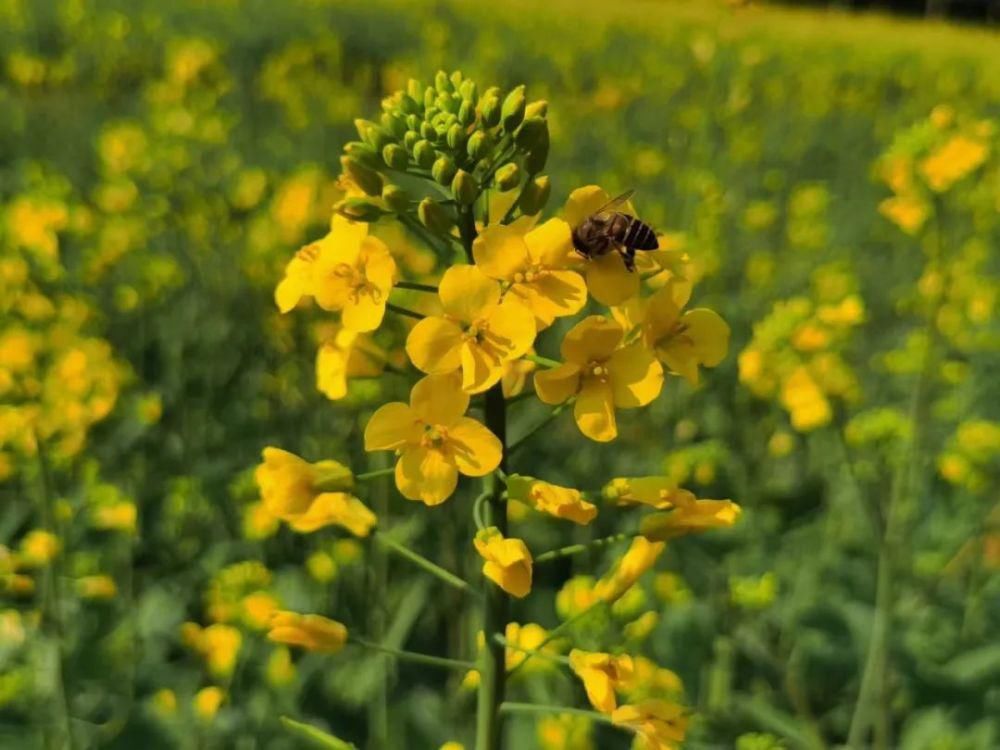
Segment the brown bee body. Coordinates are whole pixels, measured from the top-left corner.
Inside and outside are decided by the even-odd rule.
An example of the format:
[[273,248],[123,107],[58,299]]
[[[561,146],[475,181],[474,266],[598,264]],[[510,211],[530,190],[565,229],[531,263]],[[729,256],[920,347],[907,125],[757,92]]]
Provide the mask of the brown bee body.
[[634,271],[635,267],[634,257],[636,250],[654,250],[658,248],[658,243],[654,229],[631,214],[610,210],[630,199],[632,190],[615,199],[586,219],[572,231],[572,241],[577,253],[586,258],[596,258],[615,250],[621,255],[628,271]]

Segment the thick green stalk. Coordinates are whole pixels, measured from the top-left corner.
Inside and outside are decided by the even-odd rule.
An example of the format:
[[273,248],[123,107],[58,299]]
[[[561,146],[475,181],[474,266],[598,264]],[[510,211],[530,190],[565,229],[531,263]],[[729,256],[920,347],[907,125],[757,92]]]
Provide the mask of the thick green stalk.
[[[504,700],[506,675],[505,648],[496,636],[504,637],[509,617],[509,599],[506,593],[497,586],[487,583],[483,622],[485,641],[479,664],[480,678],[477,706],[476,737],[476,750],[499,750],[501,746],[501,726],[500,707]],[[505,536],[507,532],[507,512],[502,497],[504,486],[492,472],[484,480],[484,490],[489,493],[488,498],[481,506],[482,521],[487,526],[494,526]],[[506,407],[501,386],[499,382],[485,394],[485,423],[505,448],[500,469],[506,473]]]

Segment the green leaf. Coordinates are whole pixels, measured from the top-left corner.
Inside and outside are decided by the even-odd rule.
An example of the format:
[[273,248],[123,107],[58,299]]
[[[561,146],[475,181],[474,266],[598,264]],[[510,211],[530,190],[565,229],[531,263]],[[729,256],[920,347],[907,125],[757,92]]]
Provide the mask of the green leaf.
[[281,716],[280,721],[284,728],[292,735],[305,741],[309,747],[320,748],[327,750],[356,750],[356,746],[327,733],[311,725],[296,721],[286,716]]

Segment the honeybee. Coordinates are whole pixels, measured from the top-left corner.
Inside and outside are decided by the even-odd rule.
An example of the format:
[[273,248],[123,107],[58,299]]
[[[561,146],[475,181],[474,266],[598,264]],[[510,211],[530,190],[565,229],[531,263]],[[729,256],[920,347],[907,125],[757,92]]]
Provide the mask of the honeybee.
[[630,199],[635,190],[629,190],[601,207],[572,231],[572,241],[577,254],[589,259],[600,257],[613,250],[619,252],[628,271],[635,271],[635,250],[648,251],[658,249],[658,242],[655,232],[651,227],[634,216],[614,210]]

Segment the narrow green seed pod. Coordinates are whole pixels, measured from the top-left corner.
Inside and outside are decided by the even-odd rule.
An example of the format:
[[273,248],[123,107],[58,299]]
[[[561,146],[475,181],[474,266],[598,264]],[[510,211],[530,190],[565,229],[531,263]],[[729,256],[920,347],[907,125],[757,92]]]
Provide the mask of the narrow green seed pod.
[[505,131],[512,132],[521,122],[523,118],[526,104],[525,95],[525,85],[520,85],[511,91],[504,100],[501,112],[501,118]]
[[479,191],[478,183],[472,175],[464,170],[459,169],[454,176],[451,186],[451,190],[457,202],[462,205],[471,205],[477,198]]
[[465,135],[464,130],[460,124],[456,123],[449,127],[446,133],[446,141],[449,147],[455,150],[461,149],[465,139]]
[[346,198],[335,204],[334,211],[339,214],[354,221],[369,223],[377,221],[383,216],[387,215],[387,212],[380,206],[367,198]]
[[475,108],[471,101],[465,100],[460,105],[457,116],[459,123],[464,126],[469,126],[474,122],[476,117]]
[[446,156],[440,156],[433,164],[431,169],[433,178],[440,184],[446,186],[451,184],[456,172],[456,167],[452,159]]
[[545,167],[549,151],[550,143],[548,130],[545,129],[538,140],[526,156],[524,160],[524,165],[525,169],[529,175],[534,175],[540,173]]
[[420,221],[426,228],[439,235],[446,235],[450,233],[455,223],[454,219],[450,212],[444,207],[429,198],[424,198],[419,204],[417,213]]
[[343,170],[367,195],[374,196],[380,195],[382,190],[383,184],[381,175],[373,169],[365,166],[351,156],[344,155],[340,159]]
[[476,161],[482,159],[488,155],[492,148],[492,144],[490,136],[485,131],[477,130],[470,136],[466,145],[467,152],[472,159]]
[[521,175],[521,171],[516,163],[511,162],[500,167],[495,174],[494,179],[495,186],[502,192],[506,192],[514,188],[520,183]]
[[411,201],[407,192],[398,186],[390,184],[385,186],[382,193],[382,197],[385,203],[389,208],[398,213],[402,213],[409,209]]
[[427,140],[420,140],[415,145],[413,151],[414,160],[422,169],[430,169],[436,158],[436,152],[431,143]]
[[548,104],[547,100],[537,100],[527,105],[525,111],[525,118],[536,117],[541,117],[543,118],[547,116]]
[[386,145],[382,152],[383,158],[387,166],[393,169],[400,170],[405,170],[409,161],[407,152],[404,147],[394,143]]
[[551,191],[551,186],[549,177],[545,175],[538,177],[527,183],[522,191],[518,204],[523,215],[533,215],[541,211],[547,202]]
[[514,141],[516,146],[522,151],[527,152],[534,148],[536,144],[542,137],[543,132],[547,130],[547,121],[540,117],[532,117],[530,118],[525,118],[517,129],[514,134]]

